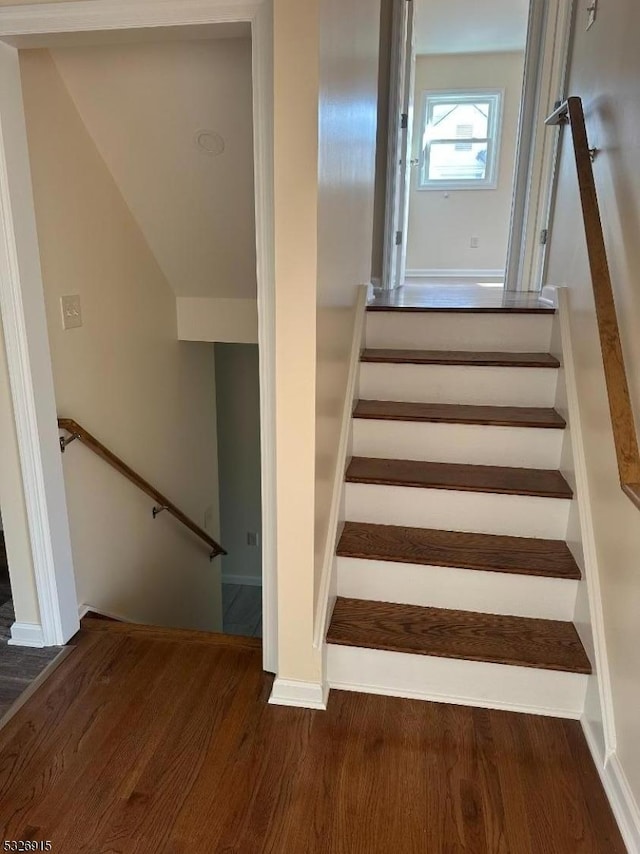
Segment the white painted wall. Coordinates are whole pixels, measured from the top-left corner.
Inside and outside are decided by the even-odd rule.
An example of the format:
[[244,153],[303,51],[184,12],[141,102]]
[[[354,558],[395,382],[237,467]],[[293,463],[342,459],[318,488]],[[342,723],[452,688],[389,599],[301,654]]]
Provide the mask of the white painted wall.
[[[256,298],[251,69],[251,41],[247,38],[224,38],[220,39],[110,45],[53,49],[53,59],[93,140],[113,176],[154,255],[177,297]],[[199,148],[194,139],[201,130],[214,131],[224,139],[224,152],[215,157]]]
[[[261,550],[261,477],[259,385],[258,347],[254,344],[221,343],[215,345],[217,426],[219,471],[220,535],[228,554],[222,557],[223,581],[261,584],[262,573]],[[256,533],[258,537],[256,546],[248,545],[247,536],[249,532]]]
[[320,86],[318,184],[318,232],[316,421],[315,558],[314,603],[318,594],[327,536],[334,534],[328,529],[353,335],[357,286],[370,283],[373,223],[377,112],[379,29],[379,4],[364,0],[349,3],[347,8],[342,0],[329,0],[322,4],[320,39]]
[[321,674],[321,651],[313,648],[314,607],[321,576],[323,553],[328,527],[342,409],[346,389],[349,352],[357,285],[370,277],[375,143],[379,4],[361,0],[355,2],[275,0],[274,16],[276,336],[276,408],[277,430],[279,665],[281,679],[317,683]]
[[[566,131],[560,165],[556,207],[552,225],[547,282],[570,287],[571,318],[575,348],[576,377],[582,410],[586,461],[592,498],[593,526],[596,540],[616,725],[617,758],[636,802],[640,804],[640,676],[638,603],[640,599],[640,517],[637,509],[620,490],[580,208],[573,157]],[[640,291],[637,284],[640,265],[639,219],[640,201],[640,174],[637,167],[640,150],[640,107],[637,95],[640,64],[636,35],[640,28],[640,6],[633,0],[615,0],[599,6],[596,25],[586,32],[586,9],[579,5],[567,92],[583,98],[590,144],[601,151],[593,166],[599,198],[623,347],[636,421],[640,425]],[[640,843],[640,812],[636,814],[636,834]]]
[[186,341],[194,341],[252,343],[258,343],[258,319],[257,300],[251,299],[196,297],[177,297],[177,309],[178,339]]
[[[214,356],[212,346],[177,342],[175,296],[98,151],[91,139],[47,51],[25,51],[20,58],[58,414],[76,419],[202,525],[206,508],[211,507],[213,537],[218,535]],[[220,627],[219,562],[209,563],[207,547],[165,514],[153,522],[150,500],[77,442],[65,453],[64,466],[79,601],[133,621],[206,629]],[[80,294],[84,322],[82,328],[62,331],[59,296]]]
[[[497,189],[473,190],[427,190],[418,188],[419,168],[413,168],[410,193],[407,257],[407,272],[451,270],[504,270],[508,243],[518,122],[523,76],[524,53],[520,52],[486,53],[416,56],[413,158],[418,158],[422,133],[423,111],[423,93],[428,90],[448,90],[482,88],[505,89]],[[471,236],[478,237],[478,248],[470,248]]]

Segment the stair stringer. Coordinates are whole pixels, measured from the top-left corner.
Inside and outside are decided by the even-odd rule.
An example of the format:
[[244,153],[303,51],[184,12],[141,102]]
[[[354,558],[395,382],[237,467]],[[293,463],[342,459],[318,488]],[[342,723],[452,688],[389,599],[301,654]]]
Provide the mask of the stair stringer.
[[566,541],[582,573],[577,592],[574,624],[592,664],[593,672],[588,678],[582,721],[584,728],[589,730],[589,742],[597,748],[596,764],[604,765],[615,752],[616,746],[615,725],[599,578],[598,561],[591,510],[589,481],[582,432],[581,409],[577,391],[570,320],[569,288],[546,288],[554,297],[557,309],[554,319],[550,352],[561,361],[556,394],[555,409],[567,420],[559,469],[575,493],[570,506]]

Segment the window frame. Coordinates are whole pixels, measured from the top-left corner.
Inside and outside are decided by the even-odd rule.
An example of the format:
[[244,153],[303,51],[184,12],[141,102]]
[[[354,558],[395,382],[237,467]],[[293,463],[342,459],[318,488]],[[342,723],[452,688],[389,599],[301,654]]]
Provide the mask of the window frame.
[[[498,186],[499,164],[503,121],[504,89],[494,88],[468,89],[425,90],[422,95],[423,99],[419,140],[417,188],[421,191],[446,190],[495,190]],[[426,168],[428,168],[429,144],[422,146],[426,127],[429,109],[432,103],[445,102],[472,103],[482,99],[490,99],[493,103],[490,121],[488,125],[486,174],[484,179],[450,179],[446,180],[430,179],[422,179]],[[481,140],[451,140],[451,142],[470,141],[485,141]]]

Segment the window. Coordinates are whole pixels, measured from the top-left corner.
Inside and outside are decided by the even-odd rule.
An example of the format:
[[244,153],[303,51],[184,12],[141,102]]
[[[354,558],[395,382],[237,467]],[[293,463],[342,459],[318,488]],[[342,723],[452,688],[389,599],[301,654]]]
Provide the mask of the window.
[[494,189],[497,185],[499,142],[503,92],[496,90],[425,92],[421,146],[419,162],[419,186],[424,189]]

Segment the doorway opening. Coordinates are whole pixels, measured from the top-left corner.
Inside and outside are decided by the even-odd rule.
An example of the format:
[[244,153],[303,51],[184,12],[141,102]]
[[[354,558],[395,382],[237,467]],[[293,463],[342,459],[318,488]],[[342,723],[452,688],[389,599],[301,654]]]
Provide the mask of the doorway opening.
[[492,302],[506,292],[538,292],[542,285],[555,149],[544,136],[542,119],[562,91],[571,5],[563,0],[496,0],[481,7],[469,0],[412,0],[403,4],[382,3],[378,156],[376,190],[376,234],[374,238],[374,285],[385,292],[396,288],[458,292],[491,295]]
[[[13,335],[6,346],[22,458],[32,462],[33,482],[24,476],[28,518],[34,542],[35,577],[44,646],[67,641],[78,628],[78,608],[111,597],[113,616],[130,617],[134,598],[143,611],[137,622],[221,629],[220,561],[209,563],[209,551],[181,527],[129,485],[79,441],[61,461],[56,417],[78,420],[167,496],[175,496],[197,528],[217,533],[218,481],[208,476],[217,467],[214,341],[259,343],[261,480],[270,500],[273,492],[273,278],[272,271],[269,11],[258,1],[201,11],[196,24],[179,1],[124,10],[107,4],[79,2],[56,16],[54,34],[46,6],[0,19],[0,124],[2,128],[1,223],[8,241],[0,256],[3,324]],[[264,669],[276,671],[275,518],[272,501],[262,508],[261,554],[265,586]],[[228,74],[197,73],[212,41],[223,55],[240,43],[244,98],[237,98]],[[223,235],[216,245],[219,257],[204,275],[204,258],[213,248],[210,205],[217,206]],[[158,56],[163,52],[186,58],[178,75],[165,74]],[[195,195],[204,184],[204,197],[185,217],[180,213],[181,189]],[[229,252],[242,240],[248,245],[234,277],[228,276]],[[208,179],[214,173],[222,180],[234,173],[235,185],[211,194]],[[174,564],[173,581],[160,597],[160,567]],[[123,547],[142,574],[120,570]],[[160,112],[160,129],[151,109],[155,100],[172,108]],[[121,106],[129,118],[114,122],[109,114]],[[52,127],[63,118],[66,146]],[[240,113],[249,119],[247,134],[239,135]],[[215,95],[229,102],[213,116]],[[112,568],[97,566],[108,551]],[[249,223],[240,241],[238,220]],[[156,192],[166,193],[169,203],[158,203]],[[44,134],[32,128],[42,122],[49,127]],[[118,525],[130,510],[129,526]]]

